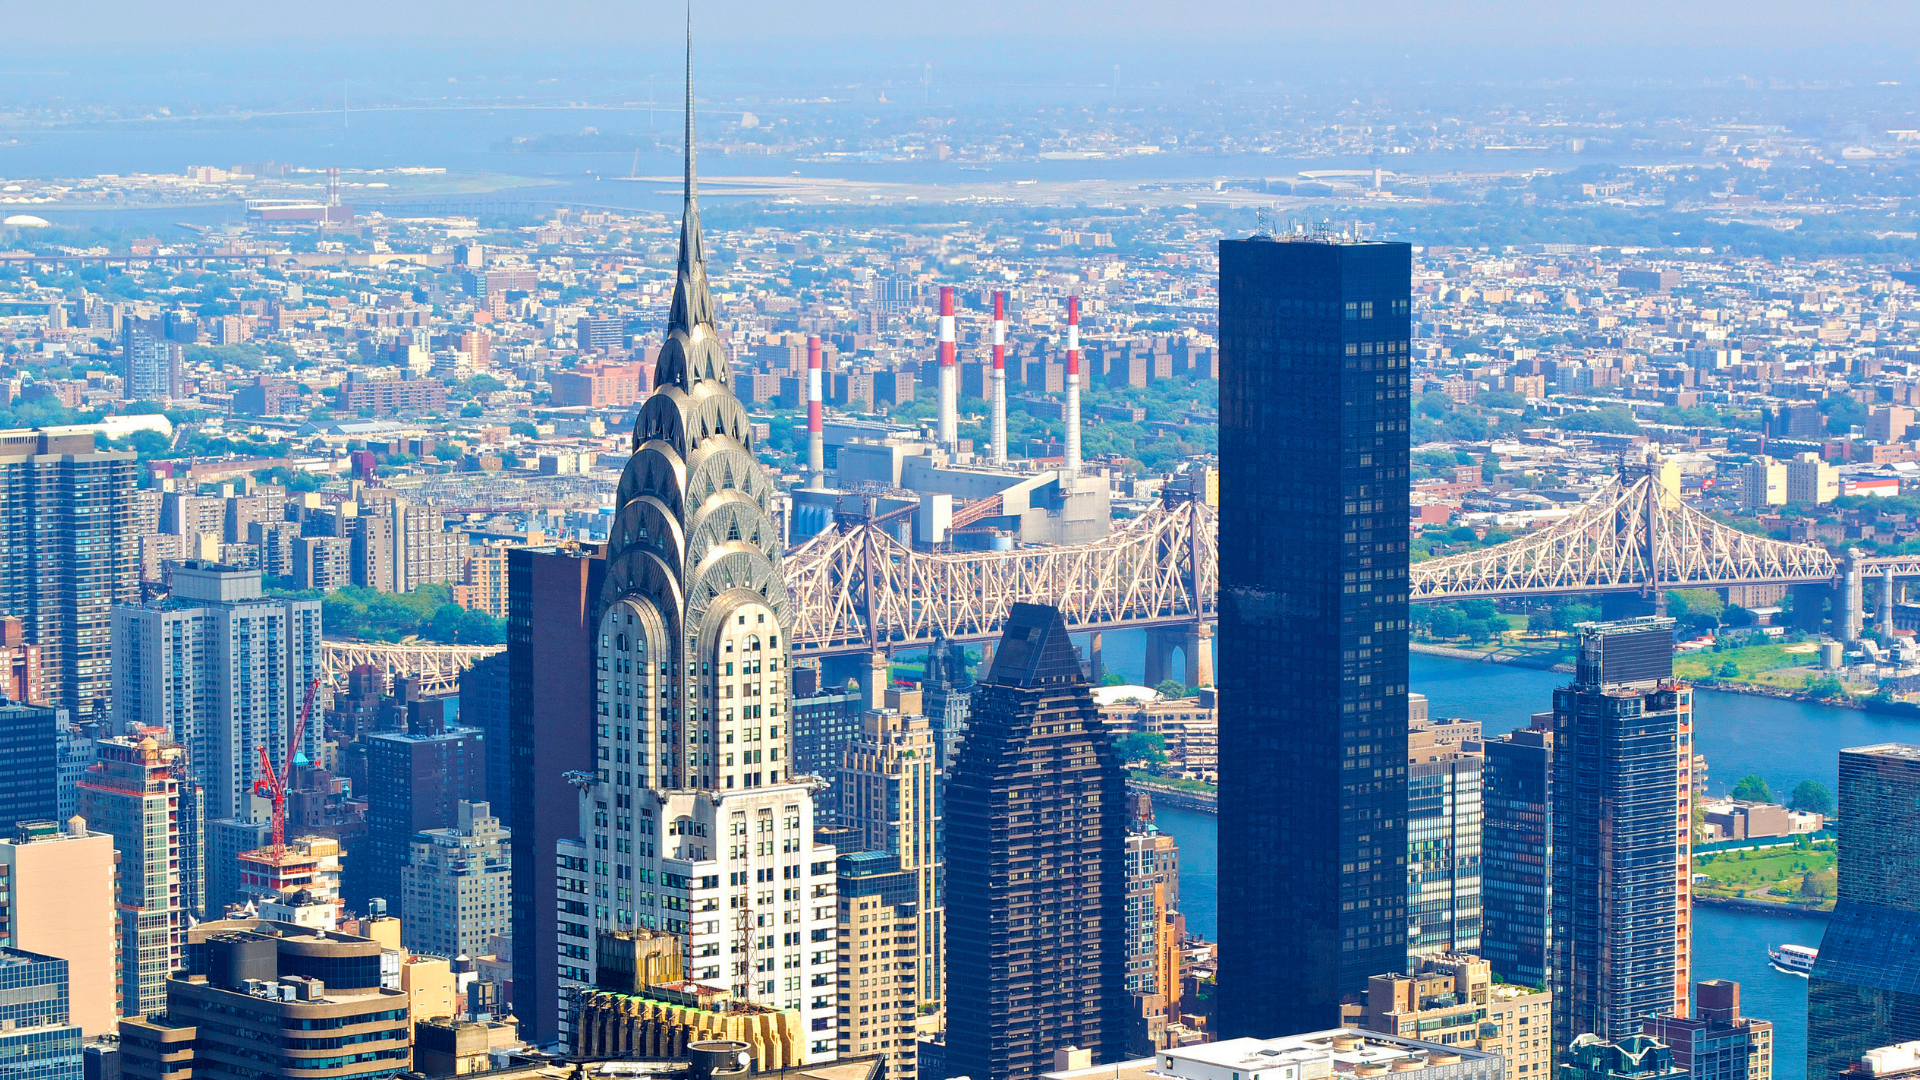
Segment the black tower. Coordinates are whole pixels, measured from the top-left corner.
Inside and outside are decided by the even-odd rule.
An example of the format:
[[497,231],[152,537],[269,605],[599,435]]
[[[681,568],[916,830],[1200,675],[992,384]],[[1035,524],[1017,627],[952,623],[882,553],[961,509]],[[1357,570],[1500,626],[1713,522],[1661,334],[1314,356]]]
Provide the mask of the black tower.
[[1370,975],[1404,970],[1406,959],[1406,820],[1410,246],[1305,236],[1224,241],[1220,245],[1221,436],[1219,684],[1221,688],[1219,858],[1221,1037],[1281,1035],[1338,1026],[1340,999],[1363,992]]
[[946,789],[947,913],[947,1073],[982,1080],[1029,1080],[1052,1067],[1052,1050],[1071,1045],[1093,1050],[1099,1064],[1124,1060],[1130,1003],[1125,984],[1125,837],[1127,817],[1125,781],[1092,697],[1091,686],[1056,608],[1015,603],[987,678],[974,686],[970,722]]

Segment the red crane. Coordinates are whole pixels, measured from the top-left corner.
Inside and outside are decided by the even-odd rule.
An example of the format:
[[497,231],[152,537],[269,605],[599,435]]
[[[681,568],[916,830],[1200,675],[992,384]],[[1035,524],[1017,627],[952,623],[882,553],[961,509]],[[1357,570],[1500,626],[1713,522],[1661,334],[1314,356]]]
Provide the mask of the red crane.
[[258,748],[261,775],[254,785],[254,793],[271,798],[272,804],[272,852],[276,859],[285,855],[285,799],[287,786],[321,680],[318,676],[308,686],[300,713],[287,746],[286,764],[277,774],[265,746]]

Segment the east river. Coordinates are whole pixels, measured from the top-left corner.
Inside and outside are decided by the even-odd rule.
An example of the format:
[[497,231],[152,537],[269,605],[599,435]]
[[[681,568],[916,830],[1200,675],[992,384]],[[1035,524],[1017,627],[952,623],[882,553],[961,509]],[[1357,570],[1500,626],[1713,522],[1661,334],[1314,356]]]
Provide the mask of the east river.
[[[1695,695],[1695,744],[1707,760],[1712,792],[1724,793],[1736,779],[1751,773],[1765,777],[1777,798],[1784,798],[1800,780],[1813,778],[1836,790],[1837,753],[1842,748],[1888,741],[1920,742],[1920,721],[1760,697],[1701,691]],[[1788,942],[1818,946],[1825,920],[1787,915],[1755,914],[1702,905],[1695,910],[1694,979],[1731,979],[1741,983],[1743,1012],[1773,1022],[1775,1033],[1774,1076],[1779,1080],[1804,1080],[1806,980],[1773,971],[1767,963],[1766,947]],[[1551,691],[1567,679],[1564,674],[1415,655],[1411,665],[1411,689],[1429,696],[1432,716],[1478,719],[1490,737],[1526,725],[1532,713],[1551,709]],[[1216,821],[1211,815],[1165,808],[1157,813],[1159,825],[1180,844],[1182,905],[1191,931],[1213,940],[1218,875]],[[1110,646],[1106,657],[1132,678],[1131,665]]]

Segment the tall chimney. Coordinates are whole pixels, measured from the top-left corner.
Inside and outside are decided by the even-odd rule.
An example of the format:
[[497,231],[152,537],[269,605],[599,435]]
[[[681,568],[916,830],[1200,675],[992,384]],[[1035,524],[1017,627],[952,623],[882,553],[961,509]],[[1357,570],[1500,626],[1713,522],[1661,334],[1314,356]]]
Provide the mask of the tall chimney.
[[808,355],[808,453],[809,487],[815,489],[824,488],[823,413],[822,398],[822,355],[821,342],[819,336],[810,336],[807,343]]
[[1081,463],[1080,398],[1081,386],[1081,358],[1079,338],[1080,312],[1080,297],[1071,295],[1068,299],[1068,318],[1067,341],[1065,463],[1062,473],[1069,477],[1079,476]]
[[955,288],[949,286],[941,288],[941,308],[939,326],[939,362],[938,442],[950,451],[957,449],[957,406],[958,376],[955,341]]
[[995,464],[1004,467],[1007,463],[1005,346],[1006,330],[1005,305],[1006,295],[1005,291],[995,291],[993,296],[992,363],[992,402],[991,439]]

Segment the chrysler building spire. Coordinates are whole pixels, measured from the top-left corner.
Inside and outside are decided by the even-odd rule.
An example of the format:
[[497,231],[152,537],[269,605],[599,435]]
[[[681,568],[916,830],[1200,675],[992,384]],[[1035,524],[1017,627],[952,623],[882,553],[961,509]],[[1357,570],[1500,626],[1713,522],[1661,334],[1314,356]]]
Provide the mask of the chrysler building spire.
[[[792,604],[782,570],[781,532],[773,518],[776,482],[757,458],[753,425],[733,389],[708,287],[697,193],[695,121],[689,47],[683,223],[675,289],[656,368],[655,387],[633,423],[632,452],[618,484],[593,622],[594,770],[579,774],[581,840],[562,842],[560,856],[590,868],[591,903],[575,914],[590,914],[592,933],[561,960],[563,985],[579,986],[592,976],[601,935],[643,931],[680,937],[686,978],[728,987],[737,999],[797,1012],[807,1061],[828,1060],[834,1053],[832,976],[837,954],[816,944],[833,936],[834,850],[813,841],[813,780],[793,775],[789,697]],[[766,882],[789,882],[776,894]]]

